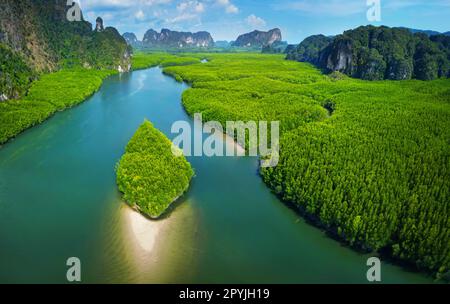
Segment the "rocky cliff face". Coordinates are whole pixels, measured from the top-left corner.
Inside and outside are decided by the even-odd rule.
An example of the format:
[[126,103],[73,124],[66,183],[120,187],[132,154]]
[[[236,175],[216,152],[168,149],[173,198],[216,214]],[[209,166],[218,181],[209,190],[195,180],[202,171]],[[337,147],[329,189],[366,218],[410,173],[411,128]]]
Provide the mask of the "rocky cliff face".
[[[18,55],[21,54],[24,60],[37,71],[52,70],[56,67],[54,55],[49,49],[48,42],[43,36],[39,25],[39,10],[33,7],[31,1],[15,0],[2,0],[0,3],[0,33],[0,43],[9,48]],[[58,5],[59,3],[55,3],[55,12]]]
[[165,48],[169,47],[174,48],[197,47],[214,47],[214,41],[209,32],[196,32],[198,33],[172,31],[167,29],[162,29],[160,34],[152,29],[151,29],[146,32],[143,39],[142,44],[145,47],[150,47]]
[[443,35],[429,36],[424,33],[411,33],[409,29],[367,26],[344,32],[335,38],[333,42],[321,52],[319,65],[330,71],[340,71],[350,76],[367,80],[380,80],[384,79],[399,80],[404,80],[413,78],[423,80],[431,80],[442,77],[450,77],[450,38]]
[[96,67],[103,67],[116,70],[120,72],[127,72],[131,70],[131,58],[132,50],[127,44],[125,40],[115,28],[111,27],[107,27],[99,32],[95,31],[93,34],[93,41],[90,45],[90,50],[98,54],[99,58],[94,63]]
[[354,69],[353,62],[353,50],[352,41],[348,39],[336,39],[332,44],[326,47],[324,51],[320,53],[319,58],[319,64],[327,69],[331,71],[338,71],[349,75],[353,74]]
[[282,38],[281,29],[276,28],[266,32],[256,30],[250,33],[247,33],[239,36],[232,46],[239,47],[260,47],[269,46],[277,42],[281,42]]
[[[54,71],[62,67],[82,66],[97,68],[107,68],[127,71],[130,65],[130,51],[124,39],[112,27],[108,30],[103,28],[103,22],[97,25],[97,31],[93,31],[90,23],[83,20],[82,13],[80,13],[81,20],[70,22],[67,17],[67,13],[72,7],[67,5],[67,0],[0,0],[0,62],[5,68],[0,71],[0,95],[9,98],[17,98],[24,93],[36,74]],[[14,61],[14,65],[5,63]]]
[[95,30],[96,32],[100,32],[104,31],[104,28],[103,19],[100,17],[99,16],[96,20],[96,25]]

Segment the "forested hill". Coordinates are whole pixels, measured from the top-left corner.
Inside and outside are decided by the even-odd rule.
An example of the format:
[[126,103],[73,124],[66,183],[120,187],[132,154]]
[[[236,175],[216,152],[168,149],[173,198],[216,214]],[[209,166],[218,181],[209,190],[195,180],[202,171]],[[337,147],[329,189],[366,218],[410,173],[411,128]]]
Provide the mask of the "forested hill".
[[6,99],[17,98],[24,94],[30,83],[39,73],[55,71],[63,67],[81,66],[91,68],[104,68],[120,70],[128,70],[130,66],[129,49],[124,39],[115,29],[110,27],[93,30],[91,23],[84,21],[68,21],[67,12],[70,8],[65,0],[1,0],[0,5],[0,101]]
[[328,71],[338,71],[350,76],[367,80],[380,80],[384,79],[399,80],[411,79],[430,80],[450,77],[450,36],[436,35],[429,37],[423,33],[412,33],[408,29],[368,26],[364,26],[356,29],[347,31],[333,38],[326,37],[322,35],[312,36],[306,39],[294,50],[287,55],[288,59],[312,63]]

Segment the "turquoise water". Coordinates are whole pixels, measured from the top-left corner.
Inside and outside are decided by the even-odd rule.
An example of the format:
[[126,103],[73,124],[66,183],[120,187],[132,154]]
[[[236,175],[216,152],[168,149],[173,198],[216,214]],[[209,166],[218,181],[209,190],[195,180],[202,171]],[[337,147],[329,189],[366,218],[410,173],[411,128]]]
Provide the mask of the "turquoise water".
[[[196,172],[191,188],[165,220],[148,223],[161,231],[157,236],[153,249],[145,249],[146,233],[141,233],[134,223],[116,188],[114,168],[124,151],[124,147],[146,117],[171,138],[175,136],[169,132],[173,122],[179,120],[191,121],[180,104],[181,94],[187,87],[163,75],[158,68],[109,77],[100,91],[78,107],[59,113],[44,123],[27,131],[0,149],[0,283],[66,283],[66,259],[77,256],[82,262],[82,281],[87,283],[366,283],[367,255],[359,254],[331,239],[318,229],[309,225],[270,193],[257,174],[258,160],[253,158],[217,158],[195,157],[189,158]],[[432,283],[432,278],[383,262],[382,267],[382,280],[386,283]]]

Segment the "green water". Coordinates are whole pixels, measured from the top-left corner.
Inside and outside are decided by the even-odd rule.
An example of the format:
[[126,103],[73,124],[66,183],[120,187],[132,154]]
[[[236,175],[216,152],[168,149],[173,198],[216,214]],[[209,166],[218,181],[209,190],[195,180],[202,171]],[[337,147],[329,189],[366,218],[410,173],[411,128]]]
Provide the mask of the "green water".
[[[136,240],[146,235],[134,229],[129,219],[130,212],[122,202],[116,188],[114,167],[123,153],[125,145],[146,117],[171,138],[170,127],[175,120],[191,120],[184,111],[180,102],[182,91],[188,88],[161,74],[161,69],[151,69],[108,78],[99,92],[78,107],[59,113],[44,123],[26,132],[0,149],[0,283],[66,283],[66,260],[70,257],[79,257],[82,264],[82,281],[89,283],[366,283],[367,255],[358,254],[327,237],[324,233],[308,224],[271,194],[257,174],[258,162],[253,158],[189,158],[197,174],[189,191],[167,219],[151,224],[163,227],[152,250],[145,250],[142,242]],[[383,262],[382,267],[382,280],[386,283],[431,283],[432,279]]]

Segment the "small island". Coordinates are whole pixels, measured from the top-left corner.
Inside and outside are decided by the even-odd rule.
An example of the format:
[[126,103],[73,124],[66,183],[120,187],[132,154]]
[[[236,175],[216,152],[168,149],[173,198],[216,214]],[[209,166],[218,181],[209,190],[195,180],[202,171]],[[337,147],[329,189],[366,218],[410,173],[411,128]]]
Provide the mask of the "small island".
[[119,189],[123,194],[124,200],[132,207],[147,216],[153,219],[159,218],[166,212],[170,205],[186,192],[189,187],[190,182],[194,174],[192,167],[182,154],[176,157],[172,151],[173,144],[165,135],[153,126],[147,119],[140,127],[126,147],[126,152],[117,166],[117,184]]

